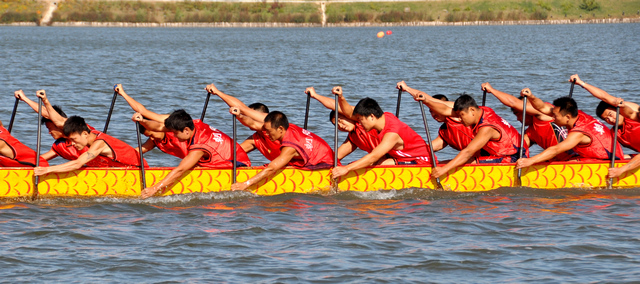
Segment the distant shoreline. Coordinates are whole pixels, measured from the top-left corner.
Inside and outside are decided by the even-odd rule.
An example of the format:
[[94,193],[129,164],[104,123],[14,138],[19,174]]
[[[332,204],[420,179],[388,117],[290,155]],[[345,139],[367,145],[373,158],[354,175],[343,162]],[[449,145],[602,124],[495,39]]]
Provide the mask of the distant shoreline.
[[[367,22],[343,23],[327,23],[324,27],[382,27],[405,26],[463,26],[516,25],[554,25],[577,24],[604,24],[627,23],[640,23],[640,18],[610,18],[608,19],[568,20],[532,20],[510,21],[476,21],[454,22],[432,21],[408,22],[383,23]],[[158,27],[178,28],[182,27],[189,28],[197,27],[208,28],[285,28],[308,27],[323,27],[318,23],[259,23],[220,22],[208,23],[195,23],[191,22],[177,23],[173,22],[169,23],[140,23],[118,22],[53,22],[48,26],[59,27]],[[0,26],[39,26],[33,22],[15,22],[17,23],[0,24]]]

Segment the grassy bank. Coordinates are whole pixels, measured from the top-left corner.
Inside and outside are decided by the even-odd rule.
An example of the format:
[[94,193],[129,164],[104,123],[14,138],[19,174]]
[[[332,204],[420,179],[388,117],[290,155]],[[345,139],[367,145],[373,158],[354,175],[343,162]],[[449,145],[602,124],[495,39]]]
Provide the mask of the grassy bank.
[[[523,1],[509,0],[450,0],[449,1],[405,2],[332,3],[328,0],[326,8],[327,23],[355,23],[359,22],[380,23],[393,23],[423,21],[463,22],[469,21],[558,20],[570,19],[575,20],[640,17],[640,0],[527,0]],[[272,2],[237,3],[191,1],[177,2],[106,1],[92,0],[66,0],[59,3],[53,17],[53,22],[120,22],[143,23],[178,23],[182,22],[205,23],[234,22],[247,23],[265,23],[269,22],[288,23],[322,23],[322,12],[317,2],[284,3]],[[1,0],[0,5],[0,23],[27,22],[38,22],[47,5],[46,2],[31,0]]]

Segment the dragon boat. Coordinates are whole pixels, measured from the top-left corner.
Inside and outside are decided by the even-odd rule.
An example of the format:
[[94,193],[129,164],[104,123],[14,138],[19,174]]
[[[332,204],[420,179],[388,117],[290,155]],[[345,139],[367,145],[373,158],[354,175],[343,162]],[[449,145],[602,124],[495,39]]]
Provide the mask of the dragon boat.
[[[557,162],[535,165],[523,170],[520,184],[513,164],[495,164],[465,165],[451,171],[440,179],[443,188],[439,189],[434,179],[429,178],[432,168],[428,166],[379,166],[366,168],[354,171],[334,182],[331,177],[331,169],[317,170],[304,170],[292,168],[284,168],[271,178],[249,188],[255,194],[265,196],[287,193],[329,193],[338,191],[369,191],[414,188],[468,192],[488,191],[504,187],[525,187],[543,189],[578,188],[592,189],[603,188],[607,186],[608,163]],[[139,168],[82,168],[73,172],[48,174],[39,178],[36,193],[35,180],[32,168],[0,168],[0,198],[55,197],[139,197],[142,189],[141,180],[142,175]],[[163,196],[181,194],[229,191],[232,179],[232,169],[195,168],[185,174],[180,181],[160,194]],[[640,187],[640,172],[635,170],[613,180],[613,188],[625,188]],[[148,168],[145,172],[147,186],[157,183],[170,172],[173,168]],[[258,173],[263,167],[237,169],[237,181],[242,182]],[[627,161],[616,162],[618,168]]]

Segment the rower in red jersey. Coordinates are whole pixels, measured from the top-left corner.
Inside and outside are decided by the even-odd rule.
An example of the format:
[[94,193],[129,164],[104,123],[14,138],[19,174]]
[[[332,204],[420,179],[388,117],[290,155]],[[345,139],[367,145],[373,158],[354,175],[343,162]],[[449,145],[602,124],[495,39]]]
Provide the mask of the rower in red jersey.
[[[281,145],[279,140],[272,141],[267,134],[262,128],[262,122],[257,122],[251,118],[241,114],[239,114],[234,116],[243,124],[256,132],[243,141],[240,146],[248,153],[254,150],[258,150],[262,154],[269,160],[272,161],[280,155],[280,149]],[[248,106],[235,97],[226,94],[220,91],[214,84],[211,84],[206,86],[205,90],[210,93],[219,97],[231,108],[247,109],[248,108],[263,113],[265,116],[270,112],[267,106],[261,103],[254,103]]]
[[[467,147],[474,137],[473,129],[463,124],[460,118],[452,116],[446,116],[453,110],[454,102],[449,101],[444,95],[436,95],[432,97],[425,92],[410,87],[403,81],[397,83],[397,88],[412,95],[416,101],[420,101],[428,107],[433,118],[442,124],[438,132],[438,137],[432,141],[432,145],[435,151],[439,151],[449,146],[459,151]],[[472,164],[478,163],[486,159],[492,159],[490,154],[482,149],[475,153],[467,163]]]
[[[338,129],[344,132],[348,132],[347,138],[338,149],[338,159],[341,160],[346,156],[352,153],[358,148],[370,154],[380,143],[377,130],[373,129],[366,131],[362,125],[351,119],[347,118],[343,112],[341,107],[339,107],[340,110],[338,118]],[[313,87],[310,87],[305,90],[305,94],[306,94],[322,103],[327,108],[332,110],[330,113],[330,120],[335,126],[335,100],[318,94]],[[351,110],[353,107],[347,102],[345,96],[344,98],[342,87],[337,86],[332,88],[332,92],[334,95],[338,94],[338,100],[345,106],[349,106]],[[377,165],[395,165],[395,161],[387,155],[385,155],[373,164]]]
[[[70,161],[78,159],[78,157],[89,149],[88,147],[78,150],[74,145],[74,143],[63,134],[62,128],[67,118],[67,116],[58,105],[51,105],[47,97],[45,90],[39,90],[36,95],[43,100],[42,117],[43,115],[42,123],[46,126],[49,131],[49,133],[55,140],[50,150],[47,152],[41,155],[41,157],[48,161],[58,156]],[[90,167],[109,167],[109,159],[103,156],[99,156],[85,164]],[[38,112],[38,103],[31,100],[20,90],[14,93],[15,97],[25,102],[36,112]],[[90,130],[94,130],[94,128],[89,125],[87,125]]]
[[[539,111],[532,106],[530,102],[527,102],[527,109],[526,124],[528,127],[525,132],[524,141],[528,148],[537,143],[542,149],[546,149],[559,143],[566,139],[567,133],[567,128],[561,127],[554,123],[554,118]],[[523,109],[522,98],[525,94],[531,95],[531,90],[527,88],[521,90],[519,98],[495,89],[488,82],[481,85],[483,89],[492,94],[505,105],[511,108],[512,112],[522,124],[522,113]],[[576,154],[571,150],[570,151],[561,153],[549,161],[565,161],[572,160]]]
[[362,158],[346,166],[335,167],[332,172],[334,179],[343,176],[352,171],[366,167],[371,165],[387,154],[395,160],[397,165],[420,164],[430,164],[430,151],[426,142],[412,129],[406,124],[400,121],[395,115],[383,111],[375,100],[370,98],[364,98],[354,107],[345,106],[343,102],[340,102],[340,107],[344,110],[345,114],[349,114],[368,131],[375,129],[378,133],[379,144],[373,151]]
[[[79,169],[85,164],[101,156],[108,158],[108,167],[140,167],[140,158],[137,152],[129,145],[111,136],[96,130],[90,130],[82,117],[76,116],[71,116],[66,121],[63,128],[64,135],[68,137],[72,140],[76,149],[80,150],[86,147],[90,148],[78,157],[78,159],[59,165],[48,167],[37,167],[34,171],[35,175],[40,176],[49,173],[58,173],[67,172]],[[148,167],[145,160],[144,166]]]
[[266,131],[270,139],[274,141],[278,140],[281,144],[281,150],[279,156],[268,164],[267,167],[254,176],[244,182],[235,183],[231,187],[232,190],[245,190],[261,181],[274,175],[277,171],[286,166],[310,170],[328,168],[333,165],[333,152],[328,144],[323,139],[307,130],[290,123],[284,113],[277,111],[273,111],[265,116],[261,113],[251,110],[245,110],[249,113],[241,113],[239,108],[232,107],[230,111],[236,115],[240,114],[247,115],[257,122],[262,121],[264,130]]
[[[139,121],[148,129],[153,131],[172,132],[175,137],[182,142],[186,142],[187,148],[187,154],[177,167],[172,170],[162,181],[150,187],[145,188],[142,192],[142,197],[145,198],[152,196],[157,192],[162,191],[171,186],[182,177],[185,172],[196,166],[212,168],[231,168],[233,165],[233,141],[229,136],[218,130],[204,123],[200,120],[193,120],[189,114],[183,110],[177,110],[173,112],[162,122],[153,121],[144,119],[140,116],[133,119]],[[245,151],[237,144],[237,166],[243,167],[252,165]]]
[[[475,153],[483,149],[489,153],[491,157],[478,161],[481,163],[511,163],[518,159],[520,150],[519,143],[520,139],[520,135],[517,130],[488,107],[479,107],[471,96],[464,94],[459,97],[455,102],[453,108],[450,110],[442,113],[447,116],[454,116],[460,118],[463,124],[472,128],[474,136],[472,140],[457,156],[444,166],[435,168],[432,172],[432,177],[437,178],[446,174],[455,168],[464,164],[472,158]],[[525,157],[528,152],[528,148],[525,148]]]
[[[114,91],[119,95],[125,99],[130,106],[136,113],[132,116],[132,120],[141,122],[139,130],[141,134],[149,138],[143,143],[142,148],[143,154],[155,148],[157,148],[163,152],[182,159],[186,157],[188,153],[188,146],[186,142],[181,142],[172,132],[154,131],[148,129],[144,126],[143,119],[148,119],[152,121],[163,121],[170,116],[167,114],[159,114],[147,109],[146,107],[134,99],[125,92],[121,84],[116,84]],[[136,147],[136,151],[140,150]]]
[[[19,141],[11,135],[7,129],[6,130],[0,120],[0,167],[36,167],[36,152]],[[40,166],[48,166],[47,161],[40,156]]]
[[[549,160],[561,153],[572,149],[577,154],[580,161],[587,161],[591,160],[604,161],[611,159],[612,151],[612,131],[602,123],[578,109],[577,103],[572,98],[566,97],[562,97],[554,101],[552,106],[547,105],[541,100],[529,94],[523,94],[528,97],[535,108],[541,112],[548,115],[553,115],[557,125],[567,127],[568,131],[567,138],[563,141],[554,146],[548,148],[538,155],[525,159],[520,159],[517,163],[516,168],[518,169],[527,167],[531,165]],[[616,145],[616,159],[623,159],[623,152],[619,142]]]

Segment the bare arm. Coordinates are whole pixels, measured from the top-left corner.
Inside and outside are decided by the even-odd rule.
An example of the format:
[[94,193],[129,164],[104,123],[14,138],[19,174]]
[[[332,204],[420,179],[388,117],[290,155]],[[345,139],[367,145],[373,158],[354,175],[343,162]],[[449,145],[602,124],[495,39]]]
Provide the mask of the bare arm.
[[348,172],[363,168],[372,165],[385,155],[397,145],[401,140],[400,136],[396,133],[388,133],[385,134],[377,147],[373,149],[373,151],[369,153],[360,159],[346,166],[339,166],[333,169],[332,173],[334,178],[338,178],[347,174]]
[[628,162],[628,163],[618,168],[609,168],[608,176],[606,177],[611,178],[616,178],[627,172],[637,169],[640,165],[640,154],[635,156]]
[[256,131],[263,128],[262,127],[264,120],[267,115],[267,114],[260,112],[257,111],[245,106],[241,107],[243,106],[239,107],[240,113],[255,121],[253,126],[249,128],[254,129],[253,127],[256,127]]
[[440,175],[442,175],[453,169],[466,163],[472,158],[475,153],[479,151],[488,143],[490,139],[499,137],[500,135],[498,131],[490,127],[482,127],[466,148],[461,150],[458,155],[448,163],[442,167],[439,171]]
[[241,143],[240,145],[246,153],[248,153],[256,149],[255,143],[254,139],[250,137]]
[[232,96],[226,94],[217,89],[217,88],[214,84],[210,84],[205,87],[206,91],[221,98],[229,107],[237,107],[246,106],[243,102],[236,98]]
[[[19,90],[14,92],[14,96],[20,100],[26,103],[30,107],[37,113],[38,111],[38,103],[32,100],[27,97],[26,96],[22,90]],[[49,118],[48,112],[46,108],[42,108],[42,116],[46,118]]]
[[192,169],[202,157],[205,153],[204,151],[194,150],[189,152],[185,158],[181,161],[179,165],[175,168],[164,178],[157,184],[146,188],[141,192],[141,197],[144,199],[153,196],[156,192],[161,191],[161,192],[170,187],[182,177],[187,171]]
[[58,156],[56,152],[52,150],[49,150],[49,151],[41,155],[40,157],[48,161]]
[[448,144],[439,136],[437,136],[432,142],[433,151],[436,152],[441,150],[445,148]]
[[165,127],[164,122],[160,122],[152,120],[146,119],[139,113],[135,112],[131,119],[135,122],[139,122],[142,126],[151,131],[162,132],[169,132],[172,131]]
[[[541,153],[530,158],[523,158],[518,160],[516,164],[516,169],[524,168],[542,162],[549,160],[553,158],[559,154],[572,149],[582,142],[586,142],[590,139],[583,134],[578,132],[571,132],[564,141],[546,149]],[[587,141],[584,141],[585,138]]]
[[286,166],[290,161],[293,157],[297,155],[297,151],[291,147],[282,147],[281,154],[275,159],[263,170],[245,182],[232,184],[231,190],[245,190],[249,187],[263,180],[272,176],[280,169]]
[[343,144],[339,146],[338,151],[338,160],[341,160],[348,155],[353,152],[357,148],[353,142],[347,138],[343,143]]
[[535,96],[529,91],[530,92],[521,92],[521,95],[522,94],[528,98],[528,105],[529,107],[529,103],[538,111],[542,114],[547,116],[549,117],[553,117],[553,106],[550,105],[545,103],[544,101],[540,99]]
[[[155,148],[155,143],[150,138],[142,145],[142,149],[143,153],[145,153]],[[135,150],[139,152],[139,147],[134,147]]]
[[146,118],[151,120],[161,122],[165,122],[163,121],[170,116],[167,114],[158,114],[149,110],[143,105],[135,100],[126,93],[123,88],[121,84],[116,84],[115,90],[119,95],[123,97],[134,111],[139,113]]
[[39,176],[44,175],[48,173],[62,173],[71,171],[76,170],[82,167],[82,166],[96,158],[99,155],[107,150],[109,146],[101,140],[96,140],[87,151],[79,156],[78,159],[64,163],[59,165],[47,167],[38,167],[34,169],[34,175]]
[[[507,107],[521,111],[523,110],[523,101],[519,99],[514,96],[498,90],[494,88],[487,82],[482,84],[482,90],[486,90],[487,92],[492,94]],[[545,115],[532,106],[528,100],[527,105],[527,114],[536,116],[539,120],[548,121],[553,120],[553,118]],[[525,92],[531,93],[530,89],[526,88],[520,92],[524,95]]]
[[[243,114],[240,108],[236,107],[230,107],[229,112],[233,115],[245,126],[255,131],[261,131],[263,123],[255,120],[248,116]],[[254,110],[245,106],[244,109],[249,110]]]
[[[570,81],[576,79],[576,84],[581,86],[591,94],[595,97],[599,99],[612,106],[618,105],[620,99],[613,96],[609,94],[605,91],[595,86],[589,84],[581,80],[577,74],[570,76]],[[632,109],[638,110],[640,106],[635,103],[627,101],[623,101],[625,105]],[[620,111],[624,117],[625,112]]]
[[44,115],[44,109],[43,112],[43,117],[50,119],[59,129],[63,129],[64,123],[65,123],[67,119],[63,117],[54,110],[53,107],[48,100],[46,93],[44,90],[41,90],[37,91],[37,97],[41,98],[43,102],[43,104],[47,111],[47,116]]
[[620,113],[623,117],[640,122],[640,116],[639,112],[640,110],[637,108],[634,109],[623,103],[620,109]]
[[335,110],[335,100],[318,94],[317,93],[313,87],[309,87],[305,90],[305,94],[306,94],[312,97],[311,98],[315,99],[321,103],[326,108],[331,110]]

